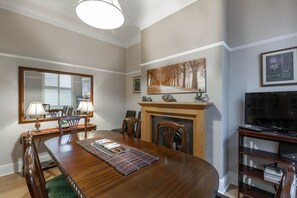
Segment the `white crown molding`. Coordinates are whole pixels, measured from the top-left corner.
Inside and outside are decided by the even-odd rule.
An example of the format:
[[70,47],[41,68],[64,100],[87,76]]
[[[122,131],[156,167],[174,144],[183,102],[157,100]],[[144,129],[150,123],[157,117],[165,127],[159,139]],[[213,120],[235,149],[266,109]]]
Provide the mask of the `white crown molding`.
[[141,36],[139,31],[139,34],[137,34],[133,36],[127,41],[126,40],[125,47],[126,48],[128,48],[141,42]]
[[61,65],[69,67],[73,67],[85,69],[90,70],[98,71],[108,73],[110,73],[122,75],[126,75],[126,73],[122,72],[118,72],[109,70],[101,69],[93,67],[81,65],[74,64],[63,62],[56,61],[43,59],[31,57],[26,56],[22,56],[13,54],[4,53],[0,53],[0,56],[14,58],[22,59],[27,60],[37,61],[46,63],[55,64]]
[[158,8],[154,11],[145,16],[139,20],[134,24],[142,30],[161,20],[166,17],[172,14],[197,1],[198,0],[182,0],[184,1],[176,0],[172,0],[171,3],[169,3]]
[[297,37],[297,32],[296,32],[294,33],[293,33],[272,38],[263,40],[260,41],[247,44],[238,46],[236,47],[231,48],[230,51],[235,51],[244,49],[253,47],[257,46],[271,43],[284,40],[293,38]]
[[140,64],[141,67],[145,66],[159,62],[164,61],[175,58],[183,56],[194,53],[205,50],[212,48],[218,47],[221,46],[225,47],[228,51],[230,51],[230,47],[223,41],[219,41],[221,42],[218,42],[204,46],[190,50],[179,53],[169,56],[158,59],[144,63]]
[[141,73],[141,70],[136,70],[138,71],[134,71],[132,72],[126,73],[126,76],[133,75],[134,74]]

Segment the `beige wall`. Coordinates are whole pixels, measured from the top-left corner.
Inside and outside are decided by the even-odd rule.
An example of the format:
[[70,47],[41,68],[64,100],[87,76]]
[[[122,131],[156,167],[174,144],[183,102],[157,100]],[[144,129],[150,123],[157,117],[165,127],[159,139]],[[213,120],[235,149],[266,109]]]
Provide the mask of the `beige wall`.
[[[70,31],[23,16],[7,11],[0,9],[0,93],[1,103],[5,105],[1,108],[0,121],[0,147],[1,151],[0,162],[0,176],[20,170],[21,166],[21,146],[19,143],[19,136],[21,132],[34,129],[34,123],[24,124],[18,124],[18,66],[24,66],[37,68],[72,72],[77,73],[90,74],[94,76],[94,96],[95,116],[91,118],[91,122],[97,124],[98,129],[109,129],[116,128],[121,121],[126,109],[126,78],[125,74],[126,54],[126,50]],[[41,122],[41,129],[46,128],[56,127],[57,121],[51,122]]]
[[297,32],[297,27],[294,22],[297,17],[297,13],[296,11],[297,5],[297,1],[293,0],[250,0],[246,1],[242,0],[229,0],[230,8],[230,42],[230,47],[235,47],[240,45],[252,43],[261,40],[269,39],[278,36]]
[[[138,43],[126,49],[126,110],[134,110],[138,112],[142,108],[138,104],[141,100],[141,93],[133,93],[133,77],[140,76],[141,76],[140,68],[141,52],[141,43]],[[143,90],[140,91],[143,92]]]
[[223,8],[226,3],[226,0],[222,1],[212,0],[200,0],[173,14],[145,29],[141,33],[141,50],[142,54],[141,59],[141,63],[145,63],[154,60],[168,56],[207,45],[217,42],[222,41],[226,35],[224,32],[223,24],[228,19],[223,19],[227,16]]
[[125,72],[125,49],[76,33],[24,16],[0,9],[0,25],[1,29],[0,34],[0,47],[1,53],[7,53],[32,57],[63,62],[108,70],[121,72]]
[[141,55],[141,43],[140,43],[133,45],[126,49],[126,73],[134,72],[136,71],[140,71]]

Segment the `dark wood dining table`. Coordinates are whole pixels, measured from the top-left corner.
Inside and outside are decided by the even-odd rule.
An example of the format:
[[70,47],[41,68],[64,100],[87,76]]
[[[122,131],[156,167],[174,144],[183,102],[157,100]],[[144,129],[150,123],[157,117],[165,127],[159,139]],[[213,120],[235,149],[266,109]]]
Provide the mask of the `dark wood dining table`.
[[[158,198],[168,197],[173,198],[195,198],[207,198],[216,196],[218,185],[218,174],[215,168],[206,161],[192,155],[177,151],[155,144],[140,140],[140,139],[129,137],[120,133],[108,131],[95,131],[88,134],[88,138],[101,139],[106,138],[127,146],[136,148],[144,152],[153,156],[159,157],[159,160],[126,176],[123,175],[107,163],[84,149],[76,141],[79,139],[74,139],[70,140],[70,135],[66,135],[50,139],[45,142],[46,149],[55,161],[61,171],[76,191],[79,197],[126,198],[136,198],[140,197],[143,198],[147,197]],[[84,139],[86,137],[80,136],[76,138]]]

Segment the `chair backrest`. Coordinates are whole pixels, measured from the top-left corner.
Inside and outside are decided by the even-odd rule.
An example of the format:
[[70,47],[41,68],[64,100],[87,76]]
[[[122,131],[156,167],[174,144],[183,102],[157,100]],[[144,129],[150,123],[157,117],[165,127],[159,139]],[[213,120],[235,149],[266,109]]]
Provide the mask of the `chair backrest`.
[[125,115],[126,118],[131,117],[135,117],[136,115],[136,111],[131,110],[127,110],[126,113],[126,117]]
[[[176,123],[172,122],[160,122],[157,124],[157,128],[155,131],[155,138],[154,142],[157,144],[159,143],[159,139],[162,131],[163,134],[164,144],[164,145],[169,148],[170,148],[184,152],[185,150],[186,143],[187,129],[184,125],[180,125]],[[176,144],[174,141],[175,136],[180,137],[181,141],[180,145],[176,145]]]
[[141,120],[141,111],[138,112],[138,117],[137,118]]
[[67,116],[71,116],[73,112],[73,107],[72,106],[68,106],[67,113],[66,114]]
[[[64,134],[64,130],[62,129],[67,128],[69,127],[70,129],[70,134],[76,134],[78,131],[78,125],[80,121],[81,117],[79,116],[69,116],[67,117],[63,117],[59,118],[58,122],[60,133],[60,135],[63,135]],[[86,129],[86,126],[85,127]]]
[[66,116],[67,114],[68,106],[63,106],[62,115],[62,116]]
[[44,176],[41,167],[38,155],[30,132],[29,131],[26,138],[26,142],[27,147],[24,156],[24,174],[29,192],[32,198],[40,198],[42,197],[47,198],[48,196],[46,188]]
[[295,166],[293,165],[289,165],[285,170],[280,183],[278,187],[277,191],[275,195],[275,198],[295,198],[296,196],[296,188],[295,183],[296,185],[295,179],[296,181],[295,170]]
[[127,135],[131,137],[141,138],[140,137],[140,133],[141,121],[139,119],[132,117],[128,117],[123,119],[122,127],[122,131],[123,133],[127,132]]

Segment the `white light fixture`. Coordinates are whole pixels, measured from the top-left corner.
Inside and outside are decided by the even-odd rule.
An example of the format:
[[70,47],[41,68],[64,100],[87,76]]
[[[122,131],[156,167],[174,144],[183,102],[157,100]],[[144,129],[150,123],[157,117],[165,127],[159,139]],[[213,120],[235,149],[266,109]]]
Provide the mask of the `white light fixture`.
[[35,129],[36,127],[35,131],[37,132],[40,131],[40,126],[39,117],[47,114],[49,112],[46,112],[42,104],[43,103],[36,102],[32,102],[29,107],[26,113],[27,116],[31,116],[35,118],[36,118]]
[[86,120],[87,118],[87,122],[88,124],[90,120],[89,118],[89,114],[90,112],[94,112],[95,110],[93,105],[92,102],[87,99],[88,100],[84,99],[82,100],[81,100],[77,109],[77,111],[79,111],[83,113],[86,113],[87,117]]
[[78,16],[82,21],[91,26],[101,29],[114,29],[120,27],[124,22],[124,17],[119,3],[118,0],[80,0],[77,5],[76,10],[76,12]]

